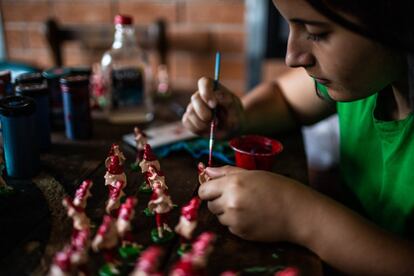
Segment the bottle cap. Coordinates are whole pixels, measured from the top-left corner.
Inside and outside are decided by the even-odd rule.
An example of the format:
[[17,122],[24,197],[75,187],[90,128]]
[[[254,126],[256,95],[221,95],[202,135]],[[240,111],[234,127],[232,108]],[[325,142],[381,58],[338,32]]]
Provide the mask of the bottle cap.
[[132,17],[127,15],[121,15],[119,14],[115,16],[114,21],[115,24],[128,25],[132,25],[133,21]]
[[36,109],[36,106],[35,102],[31,98],[23,96],[9,96],[0,100],[0,114],[4,115],[5,116],[13,116],[13,117],[25,115],[30,115],[34,113]]
[[32,97],[34,96],[45,95],[49,94],[49,90],[45,81],[44,82],[40,84],[36,83],[28,83],[26,84],[22,83],[16,86],[15,88],[16,94],[24,96]]

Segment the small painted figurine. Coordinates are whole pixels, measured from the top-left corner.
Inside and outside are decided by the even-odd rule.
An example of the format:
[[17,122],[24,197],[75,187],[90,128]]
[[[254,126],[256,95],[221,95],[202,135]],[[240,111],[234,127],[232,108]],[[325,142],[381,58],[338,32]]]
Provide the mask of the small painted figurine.
[[190,254],[186,254],[181,257],[181,259],[174,264],[169,274],[169,276],[204,276],[204,275],[200,273],[194,265]]
[[118,144],[112,144],[109,152],[107,160],[112,156],[118,156],[119,160],[120,160],[120,164],[122,165],[124,164],[126,159]]
[[108,200],[106,204],[106,208],[105,209],[108,214],[111,214],[113,210],[116,210],[120,207],[121,203],[121,199],[125,194],[123,191],[125,184],[123,181],[117,180],[114,186],[108,185],[109,191],[109,196]]
[[133,170],[137,170],[141,161],[142,161],[144,152],[144,148],[148,141],[147,136],[140,128],[136,127],[134,127],[134,138],[136,145],[136,149],[137,153],[136,154],[136,158],[135,162],[131,165],[131,167]]
[[109,186],[115,187],[115,183],[118,181],[123,181],[125,185],[127,182],[126,175],[123,168],[122,164],[121,164],[118,156],[114,155],[107,158],[106,165],[107,171],[104,177],[105,179],[105,184],[106,186],[111,185]]
[[192,261],[195,266],[199,271],[203,271],[206,267],[208,258],[210,254],[213,250],[213,243],[216,239],[216,235],[214,233],[210,232],[203,232],[203,233],[199,235],[192,245],[192,249],[190,253],[191,255]]
[[301,274],[298,268],[294,267],[286,267],[286,268],[275,273],[274,276],[297,276],[301,275]]
[[79,269],[77,270],[79,270],[85,274],[83,275],[88,275],[87,262],[88,264],[88,252],[90,245],[90,234],[89,229],[85,229],[83,230],[74,232],[72,236],[71,243],[71,248],[73,252],[71,258],[71,263]]
[[210,178],[207,174],[206,171],[206,167],[203,162],[199,162],[197,167],[198,169],[198,177],[200,185],[201,185],[206,182],[210,180]]
[[170,197],[166,191],[162,188],[160,184],[155,183],[153,192],[149,202],[148,203],[148,209],[154,212],[156,217],[156,221],[157,229],[152,229],[151,236],[154,242],[158,243],[170,240],[174,234],[170,228],[167,223],[167,217],[168,213],[172,210],[173,204]]
[[158,170],[157,169],[154,165],[150,165],[148,168],[147,177],[151,187],[152,189],[155,182],[159,182],[163,189],[167,190],[168,188],[167,184],[166,186],[165,176],[163,172]]
[[90,221],[88,217],[87,217],[83,208],[79,206],[75,206],[73,202],[71,197],[67,196],[62,200],[63,207],[64,206],[65,207],[67,211],[67,215],[73,220],[73,227],[74,229],[79,231],[87,229],[89,229],[90,225]]
[[118,243],[118,236],[117,231],[114,220],[108,215],[103,216],[103,221],[99,228],[93,241],[92,242],[92,249],[96,252],[103,251],[104,257],[106,263],[101,269],[102,274],[116,275],[120,273],[117,267],[119,263],[116,256],[116,247]]
[[3,156],[3,149],[4,148],[0,147],[0,196],[3,195],[7,195],[12,194],[14,190],[13,189],[12,187],[8,186],[3,177],[4,169],[5,168]]
[[53,259],[53,261],[48,275],[51,276],[68,276],[73,275],[74,271],[74,267],[73,267],[71,259],[73,252],[70,247],[65,247],[63,250],[56,253]]
[[73,201],[74,205],[79,207],[86,208],[87,203],[87,199],[91,196],[90,189],[92,187],[93,183],[91,180],[84,180],[76,191],[75,196]]
[[192,235],[197,225],[197,218],[199,206],[201,201],[199,197],[193,197],[187,205],[184,205],[181,209],[181,214],[178,225],[175,228],[175,232],[179,234],[181,238],[180,249],[179,247],[178,252],[181,256],[185,252],[190,249],[189,242],[192,238]]
[[163,253],[162,249],[159,247],[155,246],[151,246],[146,249],[146,250],[142,252],[137,262],[134,270],[131,275],[132,276],[159,276],[164,275],[158,270],[160,262],[160,258]]
[[137,199],[131,196],[130,195],[120,207],[118,217],[116,222],[116,226],[118,234],[122,242],[122,246],[120,247],[118,251],[122,258],[132,261],[134,261],[141,252],[143,248],[143,246],[133,242],[133,237],[131,231],[132,230],[131,223],[135,215],[135,211],[134,209],[137,203]]
[[156,171],[160,171],[160,164],[152,150],[151,146],[147,143],[144,147],[144,149],[143,160],[141,161],[139,165],[141,168],[142,173],[144,174],[145,182],[141,185],[140,190],[140,191],[150,193],[152,189],[151,188],[150,183],[148,178],[149,176],[148,170],[149,172],[149,166],[153,166],[158,170]]
[[137,203],[137,199],[133,197],[128,197],[125,202],[121,205],[116,223],[117,230],[118,234],[123,241],[132,242],[131,229],[131,222],[135,215],[135,209],[134,211],[135,206]]

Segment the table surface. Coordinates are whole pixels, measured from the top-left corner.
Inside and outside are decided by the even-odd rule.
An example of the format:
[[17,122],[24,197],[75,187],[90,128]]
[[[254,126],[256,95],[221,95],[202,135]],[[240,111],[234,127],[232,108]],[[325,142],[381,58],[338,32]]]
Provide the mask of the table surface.
[[[54,254],[70,241],[72,224],[61,204],[62,198],[66,195],[73,196],[76,189],[83,180],[88,178],[93,180],[94,184],[91,190],[92,196],[88,201],[86,213],[93,223],[93,234],[102,221],[107,193],[103,177],[106,171],[104,161],[112,143],[119,143],[127,159],[126,170],[128,182],[125,191],[127,195],[135,195],[139,201],[136,207],[136,215],[133,221],[133,234],[137,242],[145,246],[151,245],[150,232],[156,223],[153,217],[146,217],[143,213],[150,196],[138,192],[138,188],[143,180],[142,174],[129,170],[129,164],[134,161],[135,153],[133,148],[121,142],[121,135],[132,132],[133,125],[111,125],[102,120],[95,119],[94,124],[93,138],[86,141],[73,141],[66,139],[63,132],[54,132],[52,137],[53,145],[50,151],[41,155],[42,171],[31,180],[7,180],[18,191],[14,196],[0,198],[0,275],[43,275],[47,273]],[[244,241],[228,232],[207,209],[204,203],[200,209],[196,235],[206,230],[215,232],[218,236],[214,250],[209,258],[207,270],[207,275],[219,275],[221,271],[230,270],[239,271],[241,275],[273,275],[272,271],[287,266],[297,266],[303,275],[322,275],[322,265],[319,258],[304,248],[286,243],[261,243]],[[200,161],[207,163],[207,160],[196,160],[184,152],[177,152],[160,160],[161,168],[165,174],[169,192],[174,203],[178,205],[171,213],[169,220],[173,227],[178,221],[181,206],[189,201],[196,193],[198,182],[196,164]],[[284,144],[284,150],[278,157],[273,171],[307,183],[306,161],[300,131],[277,137]],[[179,239],[175,238],[163,246],[165,254],[161,263],[163,272],[167,272],[171,266],[179,257],[176,252],[179,244]],[[152,124],[162,124],[177,116],[171,111],[177,108],[176,102],[162,102],[157,104],[156,122]],[[90,268],[95,276],[96,270],[103,261],[100,255],[91,253]]]

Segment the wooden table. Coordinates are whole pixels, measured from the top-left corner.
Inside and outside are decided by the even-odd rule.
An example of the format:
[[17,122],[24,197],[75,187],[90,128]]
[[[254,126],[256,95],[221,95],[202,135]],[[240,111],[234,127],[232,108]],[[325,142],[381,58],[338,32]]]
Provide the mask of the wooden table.
[[[61,203],[63,196],[67,194],[73,196],[76,188],[86,178],[92,179],[94,184],[91,190],[93,196],[89,199],[86,212],[96,228],[91,229],[94,233],[101,222],[108,190],[104,187],[105,168],[103,163],[112,143],[119,143],[128,160],[127,165],[134,160],[135,153],[133,148],[121,142],[121,135],[132,132],[132,125],[111,125],[101,120],[94,120],[94,138],[87,141],[71,141],[66,139],[63,132],[53,133],[53,146],[49,152],[41,156],[42,170],[32,181],[14,180],[7,181],[19,192],[13,196],[6,198],[0,198],[0,275],[43,275],[47,273],[54,254],[70,241],[72,226]],[[241,275],[273,275],[268,271],[284,266],[297,266],[304,275],[322,275],[322,266],[318,257],[305,249],[291,244],[281,243],[268,244],[244,241],[229,233],[208,210],[204,203],[199,213],[199,224],[196,230],[196,235],[207,230],[215,232],[218,236],[214,250],[209,260],[208,275],[219,275],[221,271],[229,270],[242,271]],[[186,203],[196,194],[197,180],[196,160],[183,151],[160,160],[162,170],[165,174],[171,197],[179,207]],[[276,172],[286,175],[306,183],[307,179],[305,155],[300,132],[295,132],[279,137],[284,145],[284,152],[279,156],[274,168]],[[126,168],[128,184],[125,190],[128,195],[136,195],[139,200],[134,221],[134,236],[141,245],[151,245],[150,231],[155,225],[154,218],[146,217],[142,212],[146,206],[150,196],[138,193],[138,187],[143,180],[141,173],[133,172]],[[176,252],[179,242],[177,237],[164,246],[165,252],[162,266],[165,273],[178,258]],[[170,111],[171,103],[160,103],[157,109],[157,125],[169,121],[175,115]],[[94,276],[98,267],[102,262],[102,256],[91,254],[91,267]],[[170,217],[170,221],[173,226],[178,222],[180,208],[175,208]]]

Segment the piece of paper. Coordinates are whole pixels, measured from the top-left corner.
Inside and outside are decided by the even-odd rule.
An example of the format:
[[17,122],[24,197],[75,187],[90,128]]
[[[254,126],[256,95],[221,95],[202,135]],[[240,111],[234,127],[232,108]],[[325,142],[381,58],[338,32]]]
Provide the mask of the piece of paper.
[[[153,148],[155,148],[172,143],[189,139],[196,137],[196,135],[191,132],[183,126],[181,120],[173,123],[168,124],[157,127],[150,128],[143,130],[148,137],[148,144]],[[134,133],[123,135],[123,141],[132,146],[135,147],[136,145],[134,138]]]

